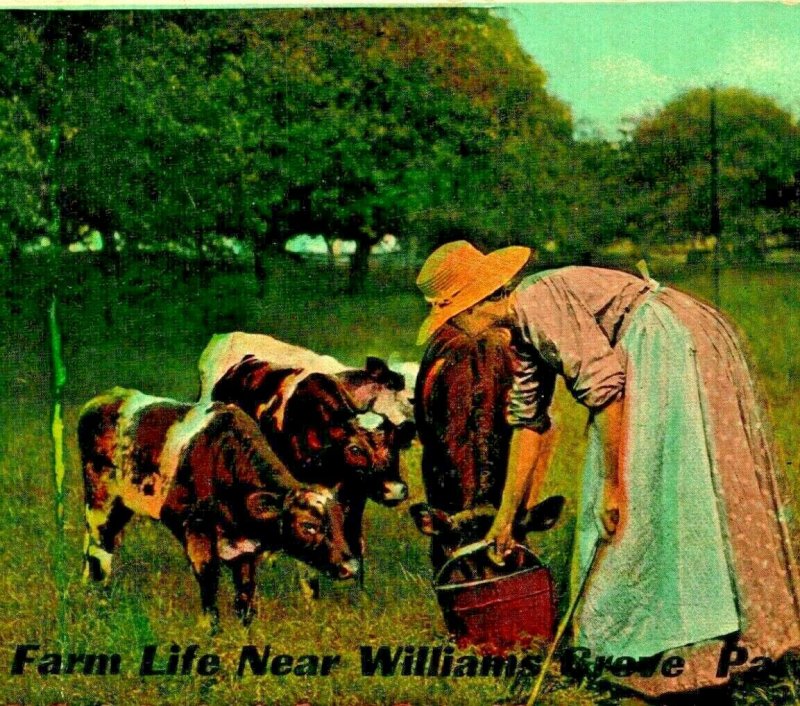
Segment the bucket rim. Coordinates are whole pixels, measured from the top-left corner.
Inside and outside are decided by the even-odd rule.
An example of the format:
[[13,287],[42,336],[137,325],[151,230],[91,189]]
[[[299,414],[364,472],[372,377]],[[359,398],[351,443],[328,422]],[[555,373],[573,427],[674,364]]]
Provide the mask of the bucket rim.
[[476,587],[488,584],[496,583],[501,580],[513,578],[542,569],[548,569],[543,563],[538,565],[521,569],[509,574],[505,574],[485,579],[482,579],[459,583],[447,584],[433,584],[434,591],[452,591],[458,589]]

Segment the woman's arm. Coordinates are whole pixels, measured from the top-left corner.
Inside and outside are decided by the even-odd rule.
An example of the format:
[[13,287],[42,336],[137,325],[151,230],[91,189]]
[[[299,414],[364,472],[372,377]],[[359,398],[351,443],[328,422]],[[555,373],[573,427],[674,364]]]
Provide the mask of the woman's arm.
[[621,396],[610,403],[596,416],[595,421],[600,429],[603,444],[606,473],[603,492],[603,504],[600,510],[599,517],[601,533],[604,539],[608,540],[617,530],[622,523],[625,510],[624,486],[621,470],[623,466],[622,461],[624,456],[623,441],[623,421],[624,401]]
[[[526,427],[516,427],[512,434],[507,475],[500,508],[485,539],[495,545],[493,560],[500,564],[513,547],[512,525],[517,512],[523,502],[529,508],[536,504],[547,475],[554,433],[552,428],[542,433]],[[603,440],[605,463],[607,471],[599,520],[604,539],[609,540],[621,524],[624,517],[625,507],[624,486],[621,475],[622,461],[624,454],[622,446],[623,413],[624,403],[621,397],[606,406],[597,416],[596,421],[599,426]]]
[[507,472],[501,504],[492,526],[486,536],[486,540],[495,543],[494,560],[501,564],[504,556],[510,552],[513,546],[512,527],[514,519],[524,500],[527,506],[534,505],[546,477],[553,430],[549,429],[541,433],[527,427],[515,427],[512,433]]

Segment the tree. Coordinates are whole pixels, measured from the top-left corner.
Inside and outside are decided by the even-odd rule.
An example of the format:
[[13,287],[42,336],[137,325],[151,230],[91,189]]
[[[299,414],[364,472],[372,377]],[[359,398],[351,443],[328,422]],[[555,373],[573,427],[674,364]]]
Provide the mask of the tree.
[[[628,179],[639,192],[637,207],[631,215],[641,231],[650,232],[655,239],[679,241],[709,233],[710,172],[710,90],[696,89],[678,96],[657,113],[639,120],[625,149],[629,165]],[[777,106],[771,99],[742,88],[725,88],[717,90],[717,115],[719,155],[719,193],[724,233],[738,249],[753,253],[761,250],[764,237],[775,229],[777,221],[769,218],[766,210],[768,190],[792,183],[800,165],[800,130],[791,115]]]
[[570,139],[569,111],[544,91],[545,75],[521,49],[507,24],[482,11],[390,11],[359,10],[270,13],[263,18],[273,29],[273,41],[262,47],[271,57],[257,56],[257,64],[275,68],[264,75],[263,92],[272,95],[273,121],[279,130],[272,137],[278,171],[271,183],[287,185],[269,200],[271,224],[264,237],[274,241],[304,231],[355,239],[359,245],[352,266],[351,289],[361,286],[370,246],[386,232],[415,232],[434,238],[465,230],[487,245],[521,239],[532,240],[544,233],[539,212],[548,206],[549,172]]
[[37,115],[35,95],[38,89],[40,69],[43,58],[43,46],[39,40],[40,26],[27,27],[13,13],[0,13],[0,178],[4,187],[0,191],[0,251],[14,259],[18,256],[23,243],[45,234],[46,220],[42,200],[44,159],[43,154],[43,132]]
[[[300,232],[353,239],[359,244],[352,266],[351,289],[362,287],[370,247],[387,232],[420,235],[433,241],[464,233],[488,247],[514,242],[541,243],[569,221],[569,204],[556,193],[571,170],[571,121],[568,109],[545,91],[545,74],[522,50],[506,23],[483,10],[378,10],[372,9],[133,13],[129,12],[20,15],[14,31],[29,52],[37,80],[26,110],[37,120],[37,161],[32,167],[43,193],[39,209],[49,221],[57,209],[67,239],[88,225],[107,236],[118,230],[127,242],[189,248],[200,258],[216,235],[234,235],[252,242],[256,253],[256,274],[263,280],[267,273],[262,255]],[[67,59],[64,94],[55,91],[58,57]]]

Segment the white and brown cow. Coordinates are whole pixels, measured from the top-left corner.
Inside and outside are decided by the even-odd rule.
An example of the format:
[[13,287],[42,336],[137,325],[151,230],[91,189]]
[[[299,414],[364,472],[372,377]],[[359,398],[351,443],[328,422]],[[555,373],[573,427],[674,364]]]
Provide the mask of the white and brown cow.
[[113,552],[120,542],[123,529],[134,514],[160,520],[182,543],[200,588],[202,609],[215,625],[217,618],[216,600],[219,565],[224,564],[232,571],[235,588],[234,610],[246,625],[251,621],[256,559],[263,551],[283,551],[337,578],[353,578],[358,572],[358,562],[344,539],[343,508],[329,488],[301,485],[277,458],[251,418],[237,407],[217,403],[192,405],[146,395],[134,390],[116,388],[87,402],[79,416],[78,435],[83,467],[86,507],[85,578],[108,580]]
[[[393,372],[378,358],[368,358],[364,369],[348,368],[332,358],[278,340],[269,336],[236,332],[214,336],[200,357],[201,399],[217,400],[238,405],[257,421],[268,442],[298,480],[339,487],[338,496],[345,508],[345,532],[348,543],[363,555],[362,519],[367,498],[391,507],[406,499],[409,490],[400,475],[400,451],[410,445],[415,433],[413,410],[403,375]],[[365,424],[364,416],[378,421],[372,424]]]
[[[367,357],[364,368],[348,367],[331,356],[319,354],[308,349],[288,343],[267,335],[241,332],[215,334],[200,356],[201,399],[208,398],[214,386],[228,370],[248,355],[267,363],[275,370],[294,370],[295,374],[287,383],[285,399],[291,395],[291,386],[307,375],[316,373],[332,376],[338,380],[359,414],[371,412],[379,415],[395,426],[403,430],[402,434],[412,439],[414,432],[413,388],[407,387],[404,375],[390,369],[385,361],[376,357]],[[279,408],[275,414],[282,414]]]

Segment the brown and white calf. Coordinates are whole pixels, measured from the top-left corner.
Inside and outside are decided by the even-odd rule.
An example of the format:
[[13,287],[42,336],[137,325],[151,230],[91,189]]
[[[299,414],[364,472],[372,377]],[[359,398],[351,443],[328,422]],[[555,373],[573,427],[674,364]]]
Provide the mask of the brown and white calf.
[[78,433],[84,476],[86,509],[85,576],[98,580],[108,580],[113,552],[121,541],[122,531],[134,514],[159,520],[181,541],[199,585],[202,609],[215,624],[218,614],[216,604],[219,568],[222,563],[232,571],[235,588],[234,611],[247,624],[252,618],[256,559],[262,552],[281,550],[337,578],[352,578],[358,573],[359,563],[344,538],[343,509],[331,488],[302,486],[286,469],[264,439],[253,420],[239,408],[218,403],[193,405],[145,395],[135,390],[116,388],[87,402],[80,415]]
[[352,547],[363,547],[362,520],[367,498],[391,507],[407,498],[408,489],[400,474],[400,451],[410,445],[415,435],[413,409],[403,375],[394,372],[380,359],[368,358],[364,369],[348,368],[334,359],[265,335],[235,332],[214,336],[200,357],[201,399],[212,399],[237,404],[255,419],[270,444],[295,477],[303,481],[339,487],[339,497],[345,508],[346,537]]
[[[316,373],[332,376],[340,383],[357,414],[370,412],[379,415],[400,430],[402,435],[410,440],[414,435],[414,411],[412,398],[413,390],[407,387],[404,375],[390,369],[384,359],[368,356],[363,368],[348,367],[331,356],[319,354],[306,348],[288,343],[267,335],[241,332],[215,334],[199,358],[199,368],[201,383],[201,399],[208,398],[214,386],[230,368],[239,363],[248,355],[269,365],[274,370],[294,370],[292,377],[286,381],[284,399],[291,397],[292,385],[307,375]],[[282,414],[279,407],[275,414]]]

